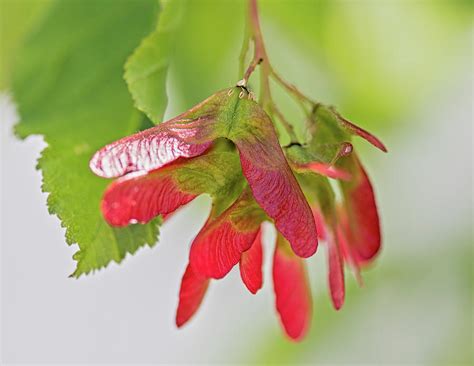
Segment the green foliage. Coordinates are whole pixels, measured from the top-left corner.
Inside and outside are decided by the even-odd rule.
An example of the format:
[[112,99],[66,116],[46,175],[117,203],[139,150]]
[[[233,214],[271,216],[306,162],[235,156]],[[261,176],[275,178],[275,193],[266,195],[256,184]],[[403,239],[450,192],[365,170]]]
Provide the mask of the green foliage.
[[162,2],[162,9],[157,26],[156,30],[146,38],[142,42],[129,59],[125,66],[125,79],[127,83],[131,94],[135,102],[136,107],[145,113],[153,122],[157,123],[161,121],[167,105],[166,82],[170,60],[175,39],[175,34],[180,23],[182,8],[183,7],[182,0],[171,1],[166,0]]
[[141,246],[154,244],[158,234],[159,219],[147,225],[133,225],[127,228],[113,229],[105,223],[99,209],[99,201],[108,182],[93,175],[88,166],[88,161],[96,150],[112,140],[137,131],[144,121],[144,117],[135,110],[122,77],[125,60],[140,41],[151,29],[157,13],[157,4],[152,0],[130,0],[121,2],[103,1],[94,2],[74,1],[59,1],[53,4],[41,27],[31,34],[19,56],[14,79],[14,95],[19,107],[21,121],[16,127],[16,133],[23,138],[33,134],[42,134],[48,145],[38,164],[43,173],[43,190],[49,193],[48,202],[50,212],[57,215],[65,228],[68,243],[78,243],[80,250],[73,256],[78,262],[74,276],[78,277],[82,274],[104,267],[112,260],[119,262],[129,253],[133,253]]
[[246,1],[192,0],[186,0],[181,23],[177,35],[172,64],[172,70],[173,80],[179,93],[183,100],[185,108],[192,106],[221,88],[233,85],[242,77],[237,74],[238,66],[238,60],[245,21]]
[[15,63],[17,52],[22,40],[30,27],[35,25],[49,7],[52,0],[24,0],[20,1],[16,0],[0,0],[0,90],[6,89],[10,86],[11,78],[11,70]]

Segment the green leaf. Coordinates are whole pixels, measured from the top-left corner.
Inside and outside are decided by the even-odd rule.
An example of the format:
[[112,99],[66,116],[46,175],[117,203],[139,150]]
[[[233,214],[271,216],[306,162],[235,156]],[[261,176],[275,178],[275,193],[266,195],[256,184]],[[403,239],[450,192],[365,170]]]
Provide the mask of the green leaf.
[[0,90],[9,89],[11,80],[11,70],[15,63],[19,46],[27,31],[36,25],[50,5],[51,0],[0,0]]
[[146,225],[136,225],[120,229],[110,228],[103,219],[99,209],[100,200],[108,182],[93,175],[88,166],[89,161],[94,151],[116,138],[133,133],[143,125],[144,116],[135,110],[122,77],[123,65],[127,57],[152,27],[157,13],[157,3],[153,0],[138,0],[110,1],[104,0],[91,2],[77,1],[58,1],[53,4],[42,25],[29,36],[19,56],[15,71],[13,89],[21,120],[15,131],[22,139],[32,134],[42,134],[48,146],[43,153],[38,165],[43,174],[43,190],[49,193],[48,204],[50,213],[57,215],[66,229],[66,236],[68,244],[77,243],[80,250],[73,256],[78,262],[73,276],[78,277],[82,274],[104,267],[111,261],[119,262],[129,253],[133,253],[141,246],[154,244],[158,234],[158,220]]
[[180,23],[182,8],[183,7],[182,0],[163,0],[161,14],[155,31],[145,38],[126,63],[125,68],[125,79],[135,102],[135,106],[146,114],[153,122],[158,123],[162,120],[167,104],[166,83],[166,79],[175,38],[175,33]]
[[181,108],[188,108],[222,87],[233,85],[243,76],[237,74],[239,57],[245,23],[246,1],[186,0],[181,25],[178,31],[172,64],[173,79],[176,83],[179,94],[183,102]]

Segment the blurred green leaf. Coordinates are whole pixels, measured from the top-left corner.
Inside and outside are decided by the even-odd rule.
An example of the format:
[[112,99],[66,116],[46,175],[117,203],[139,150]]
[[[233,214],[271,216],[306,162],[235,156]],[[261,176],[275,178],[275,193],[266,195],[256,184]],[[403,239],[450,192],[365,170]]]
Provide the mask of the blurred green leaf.
[[183,99],[185,108],[196,104],[216,91],[226,87],[234,86],[239,79],[238,70],[238,58],[244,29],[245,1],[199,0],[186,0],[186,5],[181,24],[176,40],[175,52],[172,64],[173,76],[179,93]]
[[80,249],[73,257],[78,261],[77,268],[73,275],[77,276],[105,266],[112,260],[119,262],[129,253],[133,253],[141,246],[154,244],[158,234],[158,220],[146,225],[135,225],[122,229],[110,228],[103,219],[99,209],[100,199],[108,182],[93,175],[88,167],[89,158],[98,148],[118,138],[135,132],[142,125],[144,117],[135,110],[123,79],[123,65],[127,57],[152,27],[157,15],[157,4],[154,0],[90,1],[69,0],[55,2],[40,28],[31,33],[18,58],[14,78],[14,96],[19,108],[20,122],[16,127],[17,134],[23,138],[33,134],[42,134],[48,144],[37,166],[43,171],[43,190],[49,193],[48,200],[49,211],[59,217],[65,229],[68,244],[77,243]]
[[369,129],[400,128],[400,121],[406,121],[406,126],[412,125],[407,116],[419,107],[431,93],[446,85],[453,77],[459,62],[467,52],[469,41],[469,32],[472,22],[472,1],[377,1],[371,0],[349,1],[306,0],[286,1],[260,0],[263,20],[263,34],[267,41],[270,57],[281,73],[316,99],[329,103],[335,103],[340,111],[350,119]]
[[51,0],[0,0],[0,90],[6,89],[10,86],[11,78],[11,70],[14,63],[17,52],[23,38],[27,32],[41,17],[51,4]]
[[175,34],[180,24],[182,9],[183,5],[181,0],[166,0],[162,2],[162,9],[156,30],[146,38],[142,42],[129,59],[125,66],[125,78],[137,108],[144,112],[153,122],[157,123],[162,120],[167,104],[166,85],[166,81],[172,50],[175,43]]

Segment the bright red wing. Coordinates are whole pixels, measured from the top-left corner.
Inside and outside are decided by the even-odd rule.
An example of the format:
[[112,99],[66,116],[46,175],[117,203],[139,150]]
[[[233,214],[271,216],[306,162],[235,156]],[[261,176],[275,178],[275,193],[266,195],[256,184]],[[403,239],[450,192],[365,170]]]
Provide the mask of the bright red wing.
[[326,231],[327,231],[323,216],[319,208],[317,207],[313,207],[312,209],[313,215],[316,225],[318,232],[318,238],[321,240],[326,240],[327,236]]
[[336,239],[339,245],[340,250],[340,254],[342,254],[343,260],[348,263],[351,268],[355,278],[360,286],[364,285],[363,284],[363,280],[360,273],[360,266],[355,254],[349,243],[349,239],[346,235],[351,235],[348,225],[347,216],[344,210],[339,206],[338,213],[338,221],[336,231]]
[[182,279],[179,297],[179,302],[176,317],[176,324],[179,328],[186,323],[196,312],[201,304],[207,290],[210,280],[207,278],[199,275],[194,272],[189,264],[188,265]]
[[263,212],[255,202],[249,190],[245,190],[239,198],[226,210],[219,216],[215,219],[210,217],[195,239],[192,245],[190,255],[190,262],[195,272],[208,277],[218,279],[223,277],[239,262],[241,255],[251,247],[258,233],[261,222],[265,219]]
[[312,300],[304,260],[293,253],[284,239],[279,235],[275,251],[273,265],[273,276],[274,288],[276,299],[276,307],[286,334],[293,340],[301,340],[305,335],[310,325],[312,314]]
[[307,169],[324,176],[335,179],[348,180],[351,178],[350,174],[345,171],[338,168],[330,164],[315,162],[306,165],[302,165],[301,168]]
[[181,191],[171,176],[164,174],[158,170],[152,173],[135,176],[129,175],[114,182],[108,187],[104,195],[101,205],[101,209],[105,219],[110,224],[114,226],[125,226],[135,222],[142,223],[146,223],[155,217],[160,214],[166,215],[171,213],[181,206],[187,203],[197,196]]
[[252,101],[247,99],[242,99],[239,103],[237,112],[239,117],[239,123],[230,130],[229,138],[234,142],[239,151],[242,170],[249,184],[256,201],[274,221],[277,228],[290,243],[296,254],[302,257],[308,257],[315,253],[317,246],[317,232],[311,210],[301,189],[290,167],[280,146],[272,121],[262,108]]
[[242,170],[251,188],[256,201],[274,221],[276,227],[289,242],[297,256],[308,257],[314,254],[318,245],[316,228],[311,210],[282,152],[275,135],[265,141],[236,141],[240,155]]
[[328,248],[328,258],[329,286],[332,302],[335,309],[338,310],[341,308],[344,302],[345,293],[344,272],[343,260],[336,241],[336,233],[331,232],[328,236],[328,240],[327,244]]
[[262,287],[263,280],[262,269],[262,252],[261,231],[260,229],[250,249],[244,252],[241,257],[239,264],[241,277],[243,282],[250,292],[254,294]]
[[342,123],[345,128],[353,134],[355,134],[363,138],[377,148],[384,152],[387,152],[387,148],[385,146],[378,138],[367,131],[354,124],[337,113],[336,114],[337,116]]
[[353,178],[350,182],[340,182],[344,197],[344,209],[348,222],[347,227],[350,232],[346,234],[349,246],[352,248],[358,262],[363,263],[367,262],[373,259],[380,249],[381,245],[381,235],[379,218],[373,189],[370,181],[364,169],[355,155],[341,159],[341,164],[350,171]]
[[113,226],[123,226],[135,222],[145,223],[158,215],[168,216],[181,206],[187,203],[200,194],[206,193],[215,198],[222,195],[220,202],[232,201],[235,190],[238,195],[239,183],[243,180],[240,168],[240,162],[235,152],[210,152],[201,156],[189,159],[182,159],[159,169],[149,172],[140,172],[132,173],[118,179],[109,186],[104,195],[102,202],[102,210],[105,218]]
[[320,239],[325,241],[327,246],[328,268],[328,281],[331,298],[334,306],[337,311],[343,306],[345,294],[344,273],[344,264],[337,240],[336,229],[332,223],[331,217],[328,218],[327,223],[323,216],[323,215],[318,207],[313,207],[313,213],[316,224],[318,228],[318,234],[320,235]]
[[224,277],[239,261],[242,253],[248,250],[252,244],[257,234],[257,231],[242,233],[235,229],[230,221],[224,221],[213,227],[204,227],[202,232],[197,236],[192,245],[190,256],[190,261],[195,271],[206,276],[217,279]]

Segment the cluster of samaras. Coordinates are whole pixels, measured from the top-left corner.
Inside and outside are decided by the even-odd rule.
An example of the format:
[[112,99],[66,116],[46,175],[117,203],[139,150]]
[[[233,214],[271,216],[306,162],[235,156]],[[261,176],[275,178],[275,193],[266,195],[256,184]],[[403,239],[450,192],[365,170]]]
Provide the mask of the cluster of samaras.
[[[181,115],[157,126],[110,144],[96,153],[89,165],[96,175],[108,178],[121,177],[108,186],[100,207],[109,225],[118,226],[148,222],[160,214],[164,217],[203,193],[212,196],[213,206],[207,221],[192,243],[188,264],[182,280],[176,322],[180,327],[196,312],[212,279],[221,279],[238,263],[243,283],[254,294],[262,287],[262,257],[261,226],[264,221],[273,221],[278,233],[273,260],[273,280],[277,310],[288,337],[299,339],[304,336],[311,319],[312,303],[304,259],[315,254],[320,238],[327,244],[330,295],[335,308],[339,310],[344,300],[344,262],[348,263],[357,275],[360,267],[373,259],[379,250],[381,238],[377,209],[371,184],[350,143],[351,135],[359,135],[385,152],[384,147],[378,139],[344,119],[331,108],[319,104],[313,109],[308,141],[281,148],[271,120],[261,107],[249,96],[245,89],[237,87],[220,91]],[[342,199],[338,202],[328,178],[338,180]]]

